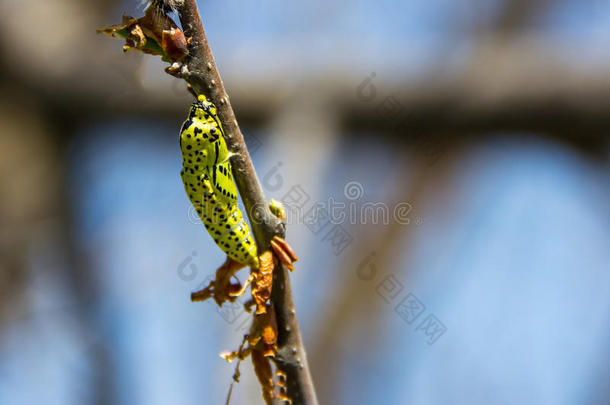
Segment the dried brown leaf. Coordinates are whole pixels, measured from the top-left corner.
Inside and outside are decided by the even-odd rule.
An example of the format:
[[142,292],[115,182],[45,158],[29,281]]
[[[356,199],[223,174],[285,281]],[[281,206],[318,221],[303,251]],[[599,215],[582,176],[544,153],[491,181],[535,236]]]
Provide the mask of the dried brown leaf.
[[257,306],[256,314],[264,314],[266,311],[266,306],[270,298],[273,280],[273,272],[274,266],[273,255],[269,250],[259,256],[259,265],[258,269],[251,269],[255,276],[252,282],[252,294]]
[[183,33],[169,16],[155,8],[149,7],[143,17],[139,18],[124,15],[121,24],[113,25],[97,31],[111,36],[124,38],[126,43],[124,50],[134,49],[147,54],[160,55],[163,60],[170,62],[180,62],[184,60],[188,54],[187,43],[188,42]]
[[253,351],[251,355],[252,361],[254,366],[254,370],[261,385],[263,397],[267,405],[271,405],[274,394],[274,386],[273,381],[271,364],[270,360],[266,357],[259,351]]

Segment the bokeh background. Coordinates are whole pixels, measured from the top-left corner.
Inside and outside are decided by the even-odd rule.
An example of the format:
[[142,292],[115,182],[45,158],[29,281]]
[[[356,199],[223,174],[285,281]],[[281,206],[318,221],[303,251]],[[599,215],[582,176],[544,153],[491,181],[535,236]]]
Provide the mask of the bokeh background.
[[[296,305],[314,379],[321,404],[610,404],[610,197],[610,2],[602,0],[314,1],[199,1],[208,37],[267,196],[284,200],[293,210],[287,236],[301,258],[292,277]],[[122,14],[142,15],[137,1],[1,0],[0,9],[0,404],[222,404],[234,369],[218,357],[218,353],[238,346],[248,318],[231,306],[219,310],[209,303],[190,304],[189,296],[224,259],[193,214],[179,179],[178,130],[192,99],[182,82],[165,74],[159,58],[121,52],[121,42],[94,33],[97,28],[119,22]],[[307,211],[316,203],[331,201],[361,213],[367,206],[386,207],[391,218],[307,222]],[[257,383],[247,362],[232,403],[262,404]]]

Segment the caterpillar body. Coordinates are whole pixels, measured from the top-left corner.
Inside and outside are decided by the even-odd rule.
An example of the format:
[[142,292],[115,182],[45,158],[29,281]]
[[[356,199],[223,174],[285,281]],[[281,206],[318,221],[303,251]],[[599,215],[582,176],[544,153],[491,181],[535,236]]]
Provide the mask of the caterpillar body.
[[232,176],[230,158],[232,153],[228,151],[222,126],[218,117],[216,106],[204,96],[200,95],[197,102],[192,104],[187,120],[183,123],[180,134],[180,147],[182,155],[183,165],[180,173],[186,193],[208,232],[220,249],[237,262],[258,269],[258,259],[257,248],[247,223],[237,203],[237,190]]

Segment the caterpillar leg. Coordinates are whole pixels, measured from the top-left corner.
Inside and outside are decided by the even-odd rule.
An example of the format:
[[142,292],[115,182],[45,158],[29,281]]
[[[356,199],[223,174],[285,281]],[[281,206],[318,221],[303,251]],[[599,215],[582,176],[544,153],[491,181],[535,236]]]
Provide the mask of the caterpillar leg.
[[246,286],[242,287],[240,281],[232,282],[231,279],[241,269],[246,266],[244,265],[227,256],[225,263],[217,269],[215,276],[215,280],[211,281],[207,287],[191,294],[191,301],[204,301],[212,296],[220,307],[226,300],[232,302],[245,291],[245,288],[251,280],[251,278],[247,281]]

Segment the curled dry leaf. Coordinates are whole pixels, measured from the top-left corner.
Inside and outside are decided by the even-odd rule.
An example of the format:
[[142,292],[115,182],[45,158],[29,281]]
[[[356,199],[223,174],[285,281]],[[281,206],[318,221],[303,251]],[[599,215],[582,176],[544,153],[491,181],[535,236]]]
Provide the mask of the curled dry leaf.
[[[250,331],[249,345],[256,348],[256,350],[262,352],[265,357],[271,357],[276,354],[277,344],[277,321],[275,311],[271,305],[266,312],[255,316]],[[260,343],[260,347],[256,345]]]
[[233,302],[245,291],[247,284],[242,287],[241,283],[236,278],[234,282],[232,280],[235,275],[244,265],[228,257],[223,265],[218,268],[215,275],[215,279],[211,281],[209,285],[202,290],[191,294],[191,301],[204,301],[211,297],[213,297],[219,307],[226,301]]
[[257,306],[256,314],[264,314],[266,311],[266,305],[270,298],[273,280],[273,276],[274,262],[273,255],[269,250],[259,256],[259,269],[251,269],[254,275],[252,283],[252,295]]
[[295,253],[287,242],[282,238],[278,236],[274,236],[270,243],[273,250],[282,264],[287,267],[290,271],[294,271],[293,263],[299,260]]
[[183,33],[173,20],[160,9],[152,7],[148,7],[144,16],[140,18],[135,18],[130,16],[124,15],[121,24],[114,25],[98,30],[98,33],[103,33],[115,37],[125,38],[126,43],[123,50],[135,49],[146,54],[160,55],[165,62],[182,62],[188,55],[188,42]]
[[271,405],[274,394],[274,388],[271,364],[268,358],[264,356],[261,352],[257,351],[253,351],[251,355],[252,360],[254,367],[255,373],[261,385],[263,397],[267,405]]
[[[253,363],[255,373],[261,385],[263,396],[267,404],[270,405],[274,395],[274,384],[273,380],[271,358],[276,355],[277,345],[277,322],[275,312],[271,306],[265,313],[257,315],[255,313],[253,322],[250,329],[250,334],[244,336],[239,349],[235,351],[224,352],[219,355],[229,363],[236,359],[238,360],[233,378],[233,382],[239,382],[239,378],[241,374],[239,370],[240,362],[250,355]],[[230,399],[233,385],[232,384],[227,398]],[[249,345],[245,348],[246,343]]]
[[[274,394],[271,359],[277,354],[277,341],[278,335],[276,314],[273,306],[269,304],[273,281],[274,257],[272,251],[265,251],[259,258],[259,268],[251,268],[251,275],[242,287],[239,281],[234,282],[230,281],[244,265],[239,263],[228,257],[226,261],[216,272],[215,279],[204,289],[191,295],[192,301],[201,301],[212,297],[220,307],[225,301],[234,301],[237,297],[242,295],[249,283],[251,287],[252,299],[243,304],[248,313],[251,305],[256,305],[256,312],[253,317],[253,321],[248,334],[244,338],[238,350],[220,353],[221,357],[230,363],[237,359],[236,371],[233,378],[234,382],[239,382],[239,366],[241,361],[250,356],[252,359],[255,371],[261,385],[265,401],[270,404]],[[230,398],[233,386],[232,384],[227,398]],[[287,256],[293,256],[297,259],[292,250]]]

